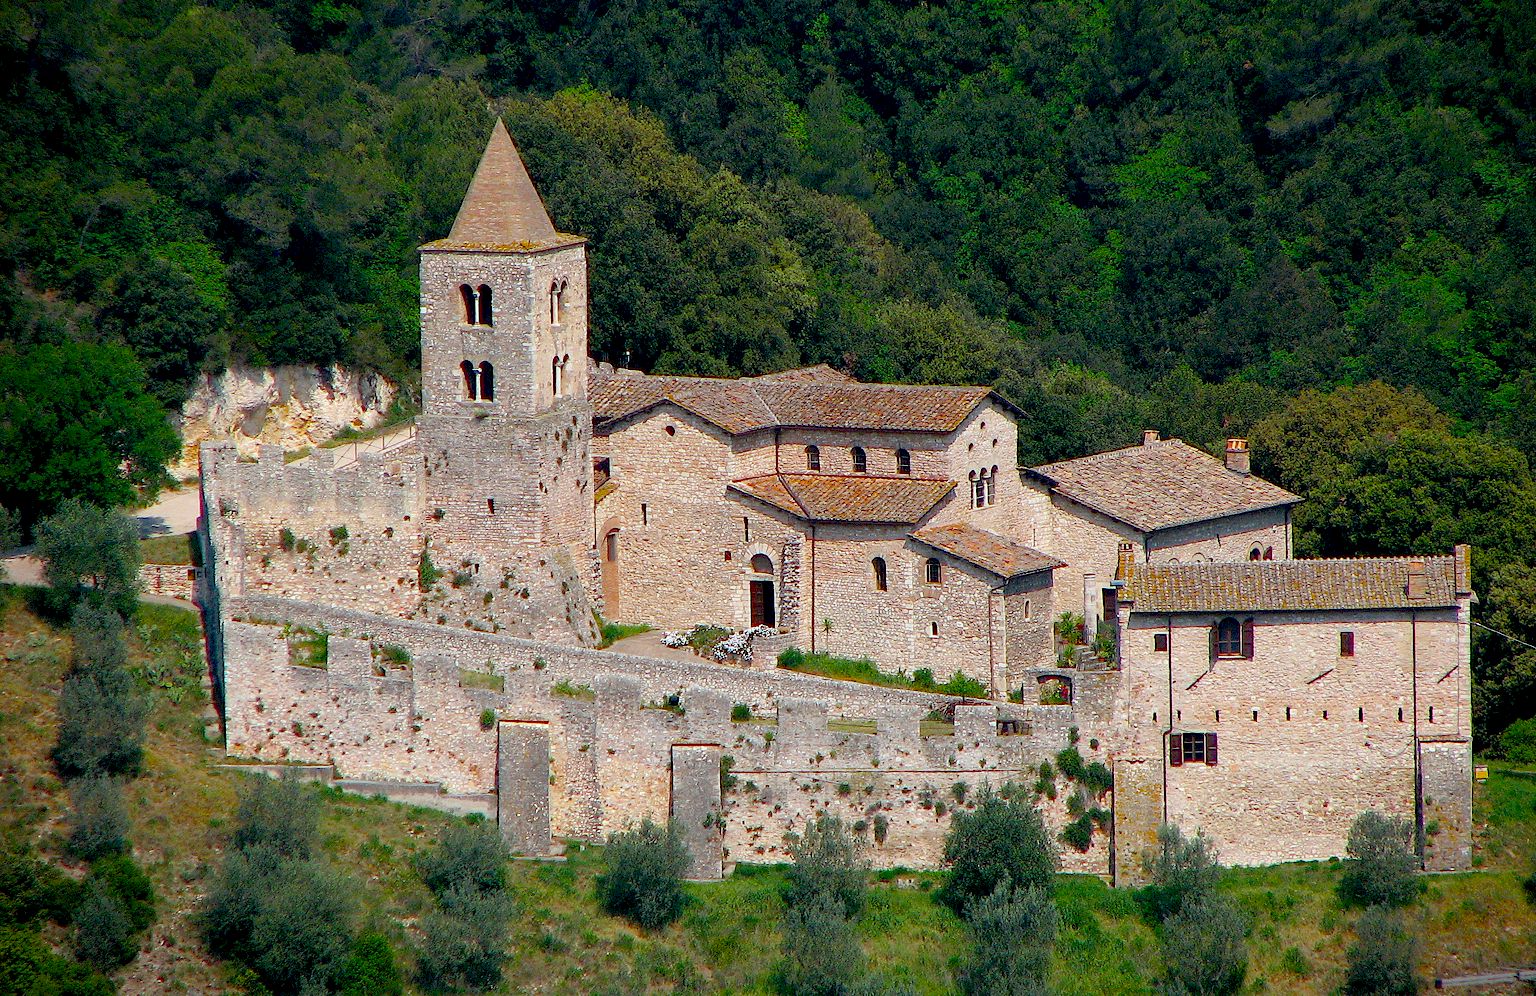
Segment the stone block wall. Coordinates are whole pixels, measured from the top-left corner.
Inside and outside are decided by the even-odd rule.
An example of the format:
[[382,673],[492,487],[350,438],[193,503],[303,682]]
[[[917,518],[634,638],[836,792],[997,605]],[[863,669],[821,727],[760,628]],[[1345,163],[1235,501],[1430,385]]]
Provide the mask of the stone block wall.
[[198,583],[198,569],[189,565],[144,564],[139,568],[139,588],[144,594],[175,598],[190,601],[195,600]]

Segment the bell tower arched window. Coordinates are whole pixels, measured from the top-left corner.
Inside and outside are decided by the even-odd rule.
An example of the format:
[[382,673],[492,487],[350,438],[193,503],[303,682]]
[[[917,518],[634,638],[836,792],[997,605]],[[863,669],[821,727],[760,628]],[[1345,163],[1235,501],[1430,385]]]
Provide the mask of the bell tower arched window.
[[888,590],[887,565],[883,557],[875,557],[872,561],[872,568],[875,591],[883,592]]
[[563,394],[564,386],[564,366],[559,356],[552,358],[552,395],[557,398]]
[[480,399],[486,401],[493,401],[495,397],[494,378],[494,370],[492,364],[488,361],[483,361],[479,366],[479,387]]
[[477,302],[475,324],[488,327],[493,325],[492,290],[489,285],[479,285],[476,296]]
[[465,397],[470,400],[479,400],[479,371],[470,361],[464,360],[460,366],[465,382]]
[[463,305],[464,323],[468,325],[476,325],[477,313],[477,291],[466,283],[458,287]]
[[568,282],[562,278],[552,283],[550,291],[550,320],[552,325],[559,325],[563,322],[564,310],[564,295]]

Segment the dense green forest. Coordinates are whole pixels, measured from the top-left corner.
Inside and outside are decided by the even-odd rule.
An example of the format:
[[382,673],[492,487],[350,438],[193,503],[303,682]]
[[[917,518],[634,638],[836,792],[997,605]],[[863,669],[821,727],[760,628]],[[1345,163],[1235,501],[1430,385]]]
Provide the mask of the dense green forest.
[[[122,460],[144,481],[170,448],[143,403],[175,407],[199,370],[229,362],[347,362],[410,379],[417,357],[415,246],[445,234],[495,112],[504,115],[560,228],[592,237],[592,352],[653,370],[726,375],[824,361],[868,379],[992,383],[1025,409],[1020,459],[1032,463],[1130,442],[1145,425],[1215,448],[1226,434],[1252,434],[1259,470],[1310,499],[1297,521],[1302,554],[1432,552],[1473,541],[1484,622],[1536,644],[1536,427],[1526,415],[1536,393],[1536,16],[1528,0],[1232,4],[1087,0],[902,3],[883,0],[677,0],[514,4],[499,0],[308,0],[200,5],[174,0],[24,0],[0,10],[0,325],[0,501],[30,521],[69,493],[120,501],[122,486],[98,483]],[[1483,736],[1536,707],[1536,652],[1479,630],[1477,684]],[[48,446],[108,395],[121,412],[101,454]]]

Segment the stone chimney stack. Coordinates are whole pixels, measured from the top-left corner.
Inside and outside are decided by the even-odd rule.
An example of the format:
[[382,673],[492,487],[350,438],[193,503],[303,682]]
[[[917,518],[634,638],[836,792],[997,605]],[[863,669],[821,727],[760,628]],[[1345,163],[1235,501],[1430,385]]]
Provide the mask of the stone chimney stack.
[[1147,429],[1143,431],[1142,445],[1148,445],[1160,441],[1160,434],[1159,430],[1153,429]]
[[1466,544],[1459,544],[1454,547],[1453,553],[1454,561],[1454,575],[1456,594],[1461,595],[1471,594],[1470,577],[1470,546]]
[[1132,543],[1122,540],[1118,545],[1117,552],[1117,563],[1115,577],[1118,581],[1128,579],[1134,567],[1134,547]]
[[1226,445],[1225,462],[1228,470],[1239,474],[1246,475],[1250,474],[1250,458],[1248,440],[1244,438],[1228,438]]

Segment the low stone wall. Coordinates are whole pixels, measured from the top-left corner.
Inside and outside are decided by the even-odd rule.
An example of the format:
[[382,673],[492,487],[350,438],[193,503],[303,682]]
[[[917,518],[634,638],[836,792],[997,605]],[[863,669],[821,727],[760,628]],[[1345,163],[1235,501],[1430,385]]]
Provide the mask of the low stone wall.
[[[500,818],[524,853],[547,851],[549,836],[596,840],[646,817],[684,819],[699,876],[721,860],[784,861],[784,837],[823,811],[839,814],[866,834],[876,866],[936,866],[954,813],[974,806],[981,787],[1035,781],[1037,765],[1068,746],[1073,717],[1070,707],[974,704],[949,696],[882,688],[787,672],[628,656],[260,598],[230,599],[224,624],[229,753],[266,760],[333,764],[347,778],[438,782],[455,794],[500,791]],[[291,664],[284,624],[329,631],[325,668]],[[1099,832],[1088,853],[1065,850],[1064,868],[1107,873],[1108,840]],[[1050,825],[1064,826],[1074,786],[1061,780],[1056,800],[1041,800]],[[953,710],[953,732],[924,736],[922,723],[936,708]],[[750,707],[752,721],[732,721],[737,703]],[[547,741],[547,769],[528,750]]]
[[140,590],[144,594],[181,599],[190,602],[196,601],[199,573],[198,568],[188,565],[142,564],[139,571]]

